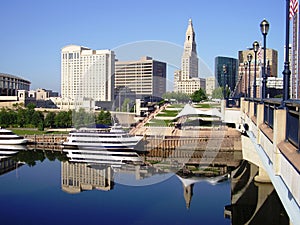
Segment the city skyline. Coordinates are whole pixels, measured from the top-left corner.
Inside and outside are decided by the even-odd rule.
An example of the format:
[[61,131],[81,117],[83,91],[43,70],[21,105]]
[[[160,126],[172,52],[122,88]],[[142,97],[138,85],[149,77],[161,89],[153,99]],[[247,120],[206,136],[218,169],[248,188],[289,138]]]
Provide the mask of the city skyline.
[[[120,2],[116,3],[92,1],[52,1],[42,2],[33,0],[24,2],[16,0],[0,2],[3,11],[0,25],[3,33],[1,37],[0,72],[15,75],[31,81],[31,89],[44,88],[60,92],[60,52],[63,47],[70,44],[86,46],[92,49],[116,49],[120,46],[151,40],[163,43],[169,43],[183,48],[185,30],[187,21],[192,18],[196,35],[198,58],[206,64],[212,74],[204,74],[210,77],[214,72],[214,60],[216,56],[223,56],[237,58],[239,51],[252,46],[253,41],[262,39],[259,27],[260,22],[265,18],[270,22],[270,29],[267,39],[267,47],[277,50],[279,55],[278,76],[282,77],[285,28],[285,1],[252,1],[250,5],[242,1],[234,0],[230,3],[222,1],[215,1],[214,4],[200,1],[191,1],[187,4],[180,1],[165,1],[161,2],[154,0],[151,4],[135,1]],[[115,57],[121,60],[128,60],[118,57],[117,52]],[[143,55],[136,55],[135,58],[139,58]],[[156,59],[154,55],[146,54]],[[173,72],[168,71],[168,76]]]

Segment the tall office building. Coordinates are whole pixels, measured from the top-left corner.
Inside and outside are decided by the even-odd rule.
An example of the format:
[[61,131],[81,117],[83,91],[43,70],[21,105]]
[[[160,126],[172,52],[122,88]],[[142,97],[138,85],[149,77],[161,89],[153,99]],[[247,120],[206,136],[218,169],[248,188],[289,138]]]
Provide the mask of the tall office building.
[[166,92],[166,63],[154,60],[150,57],[144,56],[140,60],[132,61],[116,61],[115,66],[115,88],[120,89],[128,89],[133,92],[139,97],[153,96],[160,97]]
[[234,58],[219,56],[215,58],[215,77],[217,85],[221,87],[226,87],[227,85],[231,92],[232,91],[234,90],[236,85],[237,79],[238,60]]
[[206,80],[206,89],[205,87],[206,94],[211,96],[213,92],[216,87],[216,81],[215,77],[207,77]]
[[[252,59],[250,65],[250,97],[253,97],[253,92],[254,70],[254,54],[253,49],[249,49],[245,50],[239,51],[238,56],[239,54],[238,61],[239,61],[238,76],[235,89],[235,96],[246,96],[249,90],[248,86],[249,82],[248,83],[249,77],[249,66],[247,60],[247,55],[250,54],[252,55]],[[269,77],[277,77],[278,65],[278,53],[276,50],[266,48],[266,70]],[[256,76],[256,83],[257,87],[256,91],[257,95],[256,97],[259,98],[261,93],[261,89],[262,85],[261,86],[262,72],[261,68],[263,61],[263,56],[264,52],[263,49],[260,49],[257,55]],[[244,65],[245,62],[247,62],[247,66]]]
[[177,71],[175,71],[174,76],[174,91],[176,92],[180,92],[188,94],[191,94],[197,90],[201,89],[201,81],[198,76],[198,59],[197,55],[195,38],[195,34],[192,22],[190,18],[188,25],[185,38],[184,47],[183,53],[181,61],[181,70]]
[[85,47],[74,45],[69,45],[62,48],[61,53],[61,92],[62,98],[70,99],[73,101],[80,101],[86,99],[90,99],[96,101],[112,101],[114,96],[114,80],[115,58],[114,52],[109,50],[93,50]]

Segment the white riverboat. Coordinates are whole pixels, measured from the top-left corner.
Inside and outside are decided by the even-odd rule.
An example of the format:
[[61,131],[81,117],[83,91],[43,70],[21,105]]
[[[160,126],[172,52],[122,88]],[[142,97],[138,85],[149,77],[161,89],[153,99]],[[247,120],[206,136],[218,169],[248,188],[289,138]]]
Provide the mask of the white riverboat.
[[19,136],[11,131],[11,130],[4,129],[0,128],[0,145],[20,145],[25,144],[29,141],[23,137]]
[[114,126],[106,128],[81,128],[77,130],[70,131],[68,138],[67,136],[67,141],[63,142],[63,148],[83,148],[88,149],[86,148],[113,150],[118,150],[122,149],[123,150],[127,149],[128,150],[133,150],[138,143],[142,140],[143,136],[138,136],[132,135],[122,129],[122,127],[116,124]]

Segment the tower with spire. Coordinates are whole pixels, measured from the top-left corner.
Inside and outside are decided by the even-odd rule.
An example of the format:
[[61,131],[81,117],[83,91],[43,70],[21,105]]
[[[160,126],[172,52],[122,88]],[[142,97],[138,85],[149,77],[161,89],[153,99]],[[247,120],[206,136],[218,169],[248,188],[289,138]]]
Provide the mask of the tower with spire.
[[198,77],[198,59],[197,55],[195,37],[195,33],[193,27],[192,21],[190,18],[189,21],[188,27],[186,32],[186,36],[184,45],[184,49],[181,62],[182,76],[182,80],[188,80],[193,77]]
[[205,80],[198,77],[198,60],[196,46],[195,38],[195,34],[192,21],[193,20],[189,19],[188,25],[186,33],[183,52],[181,62],[181,70],[175,71],[174,78],[174,91],[189,94],[191,94],[200,89],[201,86],[204,90],[205,84]]

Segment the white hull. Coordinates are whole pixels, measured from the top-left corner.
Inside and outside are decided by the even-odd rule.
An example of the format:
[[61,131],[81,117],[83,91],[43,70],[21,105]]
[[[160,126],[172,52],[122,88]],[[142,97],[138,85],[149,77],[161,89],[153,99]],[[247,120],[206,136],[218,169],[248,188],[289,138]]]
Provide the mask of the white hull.
[[76,162],[92,164],[118,165],[129,164],[127,163],[135,164],[139,164],[143,163],[143,161],[137,153],[133,151],[121,151],[123,150],[116,151],[112,151],[96,149],[65,149],[62,151],[67,152],[67,156],[71,162]]
[[29,141],[26,139],[8,139],[6,140],[0,140],[0,145],[22,145],[27,143]]
[[104,130],[98,129],[87,129],[87,128],[70,132],[66,142],[62,143],[65,148],[84,148],[113,150],[122,149],[131,150],[142,140],[142,136],[135,136],[131,135],[120,129],[116,129],[113,126],[111,130],[105,129]]
[[28,141],[28,140],[15,134],[10,130],[2,129],[0,129],[0,145],[22,145],[27,143]]

